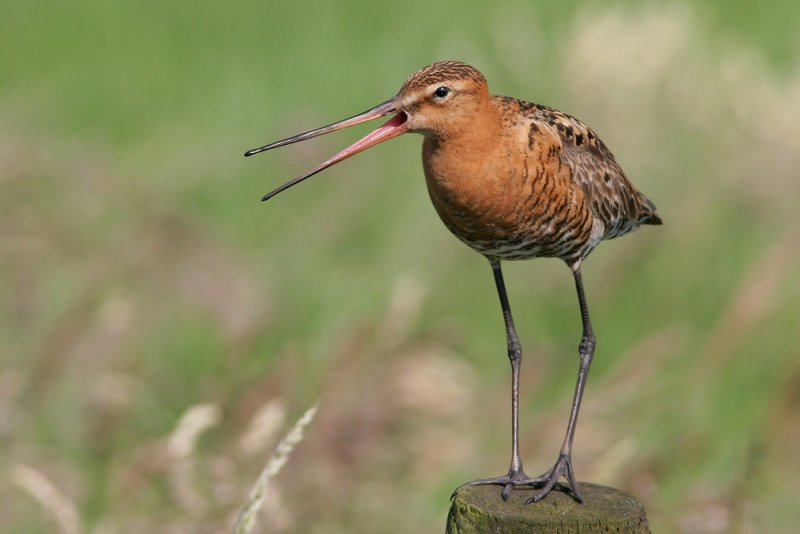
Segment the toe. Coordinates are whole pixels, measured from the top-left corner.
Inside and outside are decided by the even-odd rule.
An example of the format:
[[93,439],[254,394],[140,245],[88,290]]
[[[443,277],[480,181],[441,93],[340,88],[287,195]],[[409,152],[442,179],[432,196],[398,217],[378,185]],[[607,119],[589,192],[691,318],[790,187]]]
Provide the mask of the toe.
[[576,501],[583,504],[583,499],[578,489],[578,485],[574,475],[571,463],[571,459],[569,455],[561,455],[552,469],[532,481],[539,484],[544,483],[542,489],[526,501],[526,504],[536,503],[545,498],[554,488],[561,476],[563,476],[567,479],[569,486],[569,492]]

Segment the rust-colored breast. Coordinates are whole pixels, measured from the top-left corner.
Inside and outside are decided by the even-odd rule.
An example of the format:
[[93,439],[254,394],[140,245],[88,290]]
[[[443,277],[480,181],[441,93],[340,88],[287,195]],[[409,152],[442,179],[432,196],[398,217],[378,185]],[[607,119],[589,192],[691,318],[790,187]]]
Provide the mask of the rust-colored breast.
[[543,256],[577,258],[590,236],[592,226],[591,213],[587,208],[582,190],[572,185],[570,168],[562,162],[560,139],[551,131],[509,109],[497,117],[501,124],[491,141],[463,147],[455,139],[441,143],[427,139],[423,146],[423,159],[428,187],[433,204],[446,226],[465,243],[490,258],[503,259],[524,259]]
[[659,222],[653,205],[630,184],[608,150],[592,131],[577,119],[542,106],[504,97],[492,97],[498,125],[490,139],[453,139],[441,142],[427,138],[423,146],[423,160],[429,192],[434,205],[446,226],[465,243],[492,259],[526,259],[536,257],[559,257],[571,264],[583,258],[602,240],[622,235],[647,222]]

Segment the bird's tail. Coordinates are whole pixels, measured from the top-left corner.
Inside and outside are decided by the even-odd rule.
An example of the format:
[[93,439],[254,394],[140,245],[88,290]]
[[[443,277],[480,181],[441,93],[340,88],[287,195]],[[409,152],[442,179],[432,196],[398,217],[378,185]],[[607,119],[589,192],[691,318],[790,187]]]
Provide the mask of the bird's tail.
[[656,207],[654,203],[648,199],[645,195],[640,192],[638,192],[641,210],[639,220],[639,224],[662,225],[662,220],[656,212]]

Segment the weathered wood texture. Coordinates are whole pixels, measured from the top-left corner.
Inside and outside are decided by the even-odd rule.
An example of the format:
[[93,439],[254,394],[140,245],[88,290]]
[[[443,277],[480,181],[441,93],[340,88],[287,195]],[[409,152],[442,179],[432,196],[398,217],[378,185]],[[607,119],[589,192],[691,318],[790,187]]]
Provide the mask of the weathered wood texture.
[[589,483],[578,484],[586,504],[579,504],[568,495],[559,491],[553,491],[541,502],[526,506],[525,502],[536,490],[515,489],[506,503],[502,500],[500,486],[480,486],[463,488],[453,499],[447,522],[446,534],[487,534],[556,533],[563,534],[582,533],[650,533],[647,517],[643,506],[633,497],[617,489]]

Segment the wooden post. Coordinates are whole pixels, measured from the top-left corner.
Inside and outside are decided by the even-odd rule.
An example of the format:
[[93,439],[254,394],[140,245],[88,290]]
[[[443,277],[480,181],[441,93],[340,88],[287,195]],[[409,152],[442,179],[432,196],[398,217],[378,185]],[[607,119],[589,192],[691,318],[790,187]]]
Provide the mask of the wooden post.
[[536,492],[532,489],[515,489],[506,503],[502,500],[500,486],[479,486],[462,488],[453,499],[447,522],[446,534],[477,534],[558,533],[565,534],[580,533],[650,533],[647,517],[643,506],[633,497],[617,489],[589,483],[580,483],[579,487],[585,503],[580,505],[568,495],[559,491],[552,491],[544,500],[534,504],[526,505],[525,501]]

